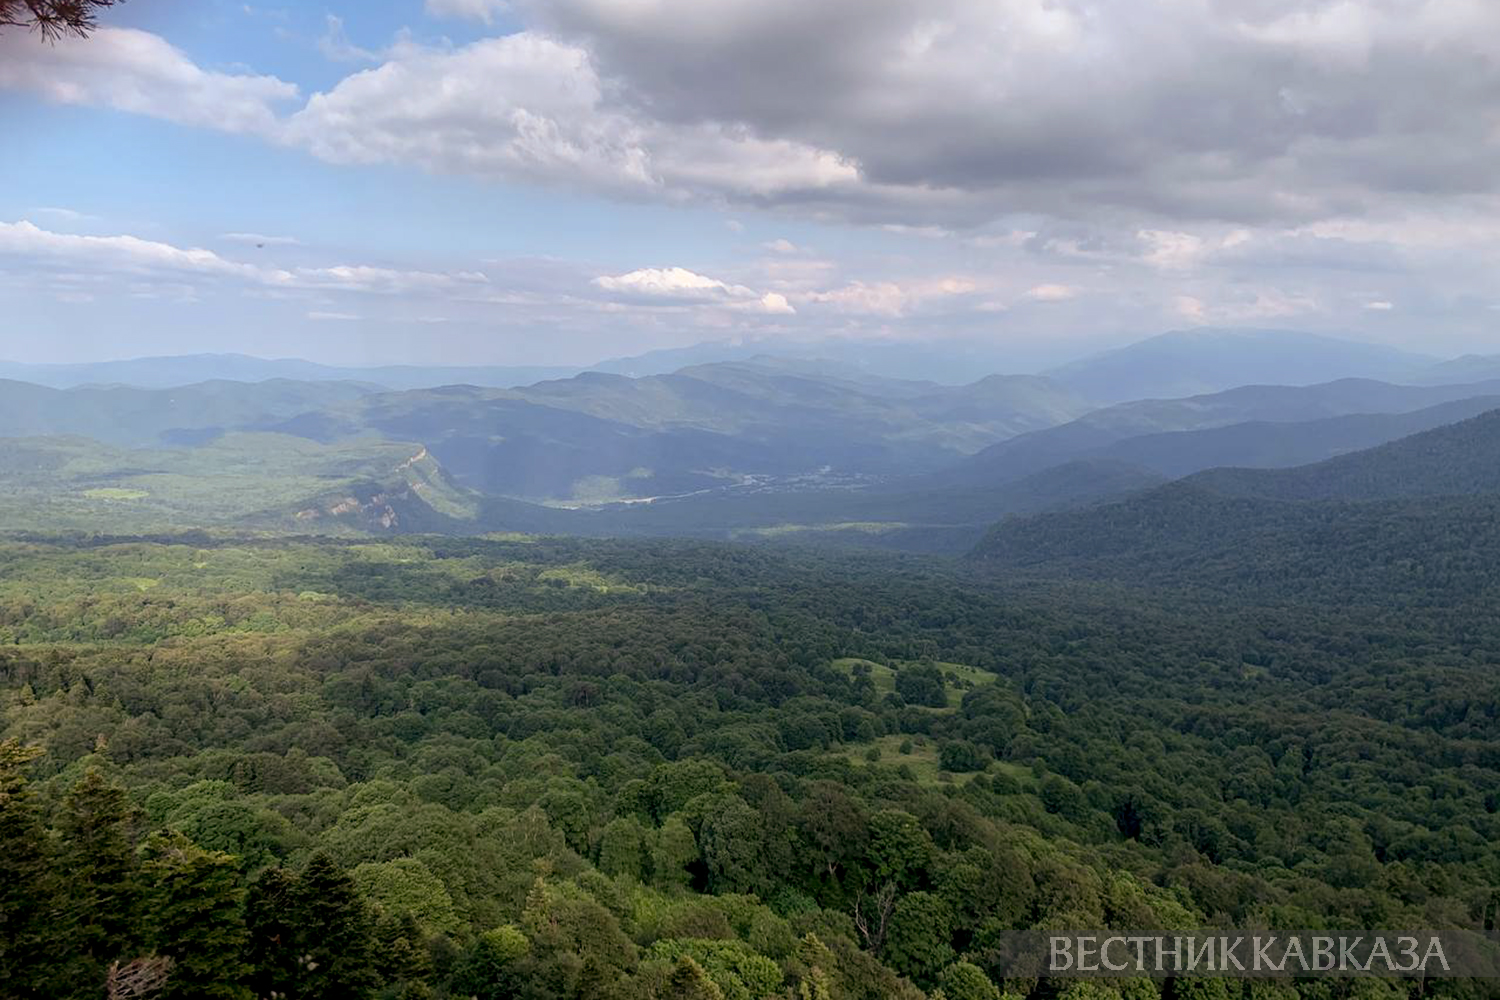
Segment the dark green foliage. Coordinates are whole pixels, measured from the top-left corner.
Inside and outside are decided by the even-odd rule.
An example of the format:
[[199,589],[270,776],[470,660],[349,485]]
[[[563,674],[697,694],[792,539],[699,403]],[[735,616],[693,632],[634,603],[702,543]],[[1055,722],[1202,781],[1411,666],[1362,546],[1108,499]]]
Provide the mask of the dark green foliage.
[[16,998],[43,997],[54,959],[47,946],[56,930],[53,922],[60,886],[59,874],[27,778],[26,769],[41,753],[36,749],[23,747],[17,739],[0,740],[0,980]]
[[[25,941],[73,932],[93,953],[2,951],[23,996],[98,996],[107,962],[165,954],[223,995],[473,997],[664,997],[673,981],[683,990],[821,999],[992,996],[1005,929],[1037,927],[1189,927],[1211,921],[1309,926],[1482,926],[1500,884],[1500,697],[1494,678],[1500,627],[1465,569],[1423,602],[1260,604],[1257,599],[1029,578],[1013,586],[927,560],[841,557],[705,544],[427,539],[386,543],[197,537],[159,540],[81,539],[6,543],[0,593],[1,734],[42,742],[44,757],[4,743],[1,819],[4,917]],[[920,706],[884,694],[903,673],[942,679],[943,700]],[[230,945],[242,920],[247,940],[242,981]],[[1052,1000],[1053,985],[1003,983]],[[1451,985],[1430,982],[1427,997],[1458,997]]]
[[55,926],[56,939],[70,956],[65,988],[70,996],[94,996],[103,986],[105,969],[114,959],[130,960],[143,940],[139,909],[141,886],[135,849],[135,815],[122,788],[109,782],[97,768],[90,767],[67,794],[57,823],[61,842],[57,863],[68,885]]
[[366,902],[356,893],[352,879],[326,854],[317,853],[296,873],[281,869],[269,869],[251,886],[245,919],[250,933],[250,953],[257,990],[264,994],[274,990],[287,995],[328,1000],[338,997],[356,998],[370,995],[379,983],[375,968],[377,926]]
[[895,690],[908,704],[943,708],[947,703],[943,675],[939,668],[929,665],[919,665],[902,669],[897,672],[895,680]]
[[939,752],[939,761],[944,770],[955,772],[969,772],[981,770],[986,766],[986,759],[975,744],[966,740],[956,740],[944,743]]
[[143,881],[151,887],[146,897],[154,952],[174,960],[162,1000],[188,1000],[199,997],[226,1000],[249,1000],[251,994],[246,983],[249,969],[243,960],[247,939],[242,906],[244,893],[239,886],[235,859],[222,853],[204,851],[178,833],[154,836],[144,847]]

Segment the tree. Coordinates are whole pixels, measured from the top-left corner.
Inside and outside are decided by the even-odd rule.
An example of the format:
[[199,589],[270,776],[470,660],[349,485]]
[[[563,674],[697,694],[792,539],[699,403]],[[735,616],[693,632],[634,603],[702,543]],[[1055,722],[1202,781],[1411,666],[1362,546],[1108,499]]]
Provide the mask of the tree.
[[49,42],[68,35],[86,37],[96,26],[96,15],[99,10],[111,7],[124,0],[0,0],[0,27],[23,27],[37,32]]
[[47,943],[53,930],[48,926],[48,915],[53,906],[57,889],[48,841],[27,782],[26,768],[42,751],[22,746],[18,740],[11,739],[0,742],[0,981],[18,997],[44,996],[48,957]]
[[936,895],[924,892],[913,892],[903,897],[897,902],[888,925],[887,934],[881,957],[892,968],[921,985],[930,985],[939,971],[954,958],[951,940],[952,915],[947,905]]
[[647,832],[632,815],[615,818],[602,829],[599,839],[598,868],[611,876],[626,876],[638,880],[642,878],[645,866],[647,847]]
[[766,877],[763,860],[763,845],[766,835],[759,813],[737,796],[724,796],[720,807],[705,820],[699,839],[702,857],[708,872],[710,890],[716,894],[729,893],[747,893],[761,891]]
[[983,770],[986,764],[982,754],[974,744],[965,740],[956,740],[944,743],[940,749],[939,758],[940,765],[943,770],[962,773]]
[[350,877],[327,854],[318,853],[311,858],[300,874],[295,895],[306,960],[298,994],[310,1000],[339,997],[349,998],[365,996],[377,985],[373,972],[374,928],[372,916]]
[[705,971],[691,956],[682,955],[677,961],[667,983],[665,995],[670,1000],[724,1000],[724,994],[720,989],[709,977]]
[[509,924],[481,933],[462,957],[455,972],[452,983],[455,995],[476,997],[480,1000],[500,1000],[518,993],[521,983],[518,964],[527,954],[530,948],[530,942],[522,931]]
[[325,852],[314,855],[299,874],[277,868],[266,871],[251,888],[245,913],[251,939],[248,951],[253,964],[257,993],[267,995],[273,991],[310,1000],[368,997],[377,985],[375,973],[375,929],[373,917],[350,877]]
[[660,887],[687,887],[692,879],[692,874],[689,867],[698,861],[698,849],[693,833],[680,816],[672,815],[655,833],[651,850],[651,879],[653,884]]
[[411,915],[422,932],[456,934],[462,925],[447,886],[421,861],[414,858],[399,858],[387,862],[360,864],[351,873],[351,877],[363,897],[380,911],[393,917]]
[[941,978],[942,991],[949,1000],[1002,1000],[1000,991],[979,967],[969,962],[961,961],[951,965],[943,971]]
[[869,836],[866,861],[876,882],[891,881],[902,886],[914,885],[923,877],[933,858],[933,846],[930,836],[915,817],[903,810],[889,809],[875,814],[869,821]]
[[65,940],[72,960],[67,995],[96,996],[109,960],[129,955],[140,939],[138,870],[132,831],[135,815],[123,790],[107,781],[98,769],[90,768],[67,795],[58,825],[61,842],[59,861],[61,870],[66,873],[63,912],[54,940]]
[[909,704],[942,708],[948,705],[942,672],[934,666],[914,666],[902,669],[897,672],[895,680],[895,690]]
[[242,908],[244,894],[237,884],[236,860],[227,853],[203,851],[179,833],[159,834],[147,842],[142,870],[150,886],[148,898],[154,925],[153,942],[158,953],[171,959],[173,964],[161,1000],[189,1000],[200,997],[227,1000],[249,1000],[251,993],[245,983],[249,970],[243,958],[247,937]]

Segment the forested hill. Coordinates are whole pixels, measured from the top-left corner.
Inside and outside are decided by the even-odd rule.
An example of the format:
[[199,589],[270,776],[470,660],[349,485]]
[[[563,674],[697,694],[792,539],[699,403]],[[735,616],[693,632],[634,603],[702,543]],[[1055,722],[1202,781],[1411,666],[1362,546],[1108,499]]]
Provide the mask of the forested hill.
[[1082,510],[1007,520],[996,526],[970,555],[975,564],[992,571],[1006,569],[1304,598],[1355,599],[1383,603],[1471,600],[1494,593],[1500,579],[1500,415],[1495,412],[1370,450],[1291,470],[1213,470],[1115,503]]
[[[947,477],[958,481],[994,482],[1021,476],[1072,458],[1088,456],[1140,463],[1167,473],[1174,467],[1171,461],[1157,465],[1163,449],[1149,445],[1132,450],[1131,439],[1248,425],[1279,424],[1290,430],[1300,423],[1303,441],[1287,449],[1283,456],[1272,453],[1266,465],[1293,465],[1312,443],[1322,441],[1328,450],[1311,456],[1311,461],[1337,453],[1339,449],[1366,446],[1437,425],[1446,414],[1442,410],[1429,415],[1436,421],[1403,429],[1398,423],[1384,438],[1380,419],[1328,424],[1330,418],[1413,413],[1439,406],[1500,394],[1500,383],[1430,386],[1407,386],[1360,379],[1344,379],[1312,386],[1249,385],[1214,394],[1175,399],[1149,399],[1109,406],[1058,426],[1023,434],[984,449],[951,470]],[[1276,435],[1241,431],[1238,435],[1168,438],[1166,451],[1178,453],[1176,469],[1189,452],[1201,458],[1190,471],[1242,461],[1260,464]],[[1468,410],[1451,418],[1458,419],[1478,411]],[[1247,442],[1246,437],[1262,439],[1259,444]]]
[[1221,495],[1284,500],[1372,500],[1500,492],[1500,410],[1492,410],[1481,415],[1370,449],[1306,466],[1281,470],[1214,469],[1191,477],[1189,482]]

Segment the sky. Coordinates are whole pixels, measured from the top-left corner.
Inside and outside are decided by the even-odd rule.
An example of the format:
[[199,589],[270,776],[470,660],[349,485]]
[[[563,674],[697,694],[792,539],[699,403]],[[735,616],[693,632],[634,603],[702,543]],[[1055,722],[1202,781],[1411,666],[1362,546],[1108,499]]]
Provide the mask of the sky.
[[1207,326],[1274,327],[1336,333],[1440,355],[1500,352],[1500,4],[1487,0],[397,0],[296,4],[218,0],[132,0],[106,12],[92,37],[49,44],[12,28],[0,40],[0,359],[65,361],[221,351],[342,363],[574,364],[707,341],[982,340],[1014,351],[1018,370],[1165,330]]

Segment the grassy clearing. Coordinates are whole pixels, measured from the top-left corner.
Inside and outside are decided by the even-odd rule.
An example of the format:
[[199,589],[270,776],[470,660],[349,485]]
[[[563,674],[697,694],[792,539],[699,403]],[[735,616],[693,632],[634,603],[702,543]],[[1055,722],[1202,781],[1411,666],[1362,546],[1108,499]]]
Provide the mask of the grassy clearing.
[[640,587],[624,581],[606,576],[587,564],[577,563],[548,569],[539,573],[537,578],[544,583],[555,580],[561,582],[570,588],[581,588],[590,589],[602,593],[636,593],[641,591]]
[[87,489],[82,494],[89,499],[116,500],[137,500],[147,498],[150,494],[145,490],[113,487]]
[[[935,664],[944,673],[944,685],[950,711],[961,706],[964,695],[975,688],[994,683],[996,676],[970,666],[947,662],[939,662]],[[916,664],[910,661],[898,663],[896,668],[858,658],[842,658],[832,662],[833,668],[852,675],[856,665],[864,664],[869,668],[871,680],[877,692],[882,696],[895,690],[895,681],[897,668]]]
[[[940,767],[936,742],[924,736],[892,735],[878,738],[874,742],[850,746],[843,754],[855,766],[865,767],[878,766],[897,768],[904,766],[909,770],[914,780],[922,785],[939,785],[962,784],[972,779],[973,773],[957,774],[943,771]],[[878,751],[878,759],[870,760],[871,750]],[[909,752],[901,752],[904,745]]]
[[911,527],[905,522],[852,521],[815,524],[788,524],[736,529],[730,532],[731,538],[781,538],[801,533],[820,532],[845,532],[872,535],[884,534]]
[[[871,767],[908,768],[913,780],[922,785],[935,786],[961,785],[971,780],[978,773],[994,775],[1003,774],[1015,780],[1022,790],[1034,791],[1035,777],[1029,767],[1006,761],[991,761],[982,772],[958,773],[944,771],[940,766],[938,743],[927,736],[898,734],[878,738],[871,742],[847,746],[838,754],[857,767]],[[878,753],[875,760],[870,759],[872,750]]]

